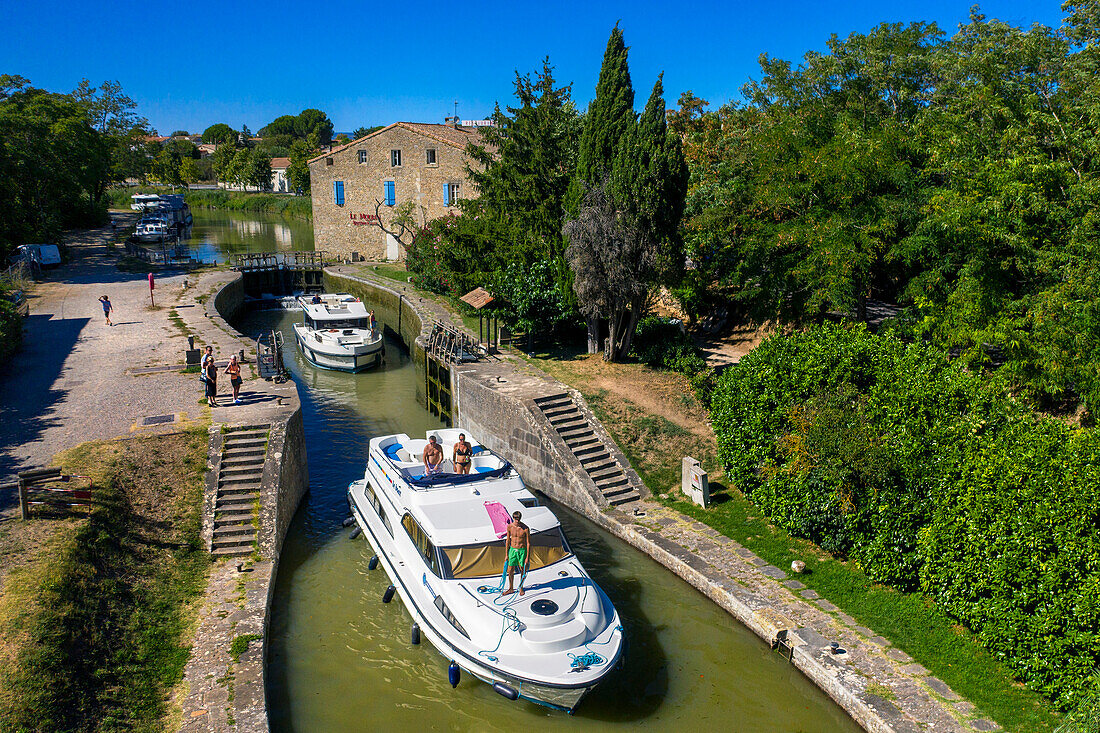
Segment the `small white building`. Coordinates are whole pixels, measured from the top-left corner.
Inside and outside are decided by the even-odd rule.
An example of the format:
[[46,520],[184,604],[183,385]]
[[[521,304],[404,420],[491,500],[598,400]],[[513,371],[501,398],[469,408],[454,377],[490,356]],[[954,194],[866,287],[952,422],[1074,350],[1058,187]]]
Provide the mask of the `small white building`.
[[290,159],[286,157],[277,157],[271,159],[271,170],[272,176],[271,191],[275,193],[294,193],[287,175],[287,170],[290,164]]

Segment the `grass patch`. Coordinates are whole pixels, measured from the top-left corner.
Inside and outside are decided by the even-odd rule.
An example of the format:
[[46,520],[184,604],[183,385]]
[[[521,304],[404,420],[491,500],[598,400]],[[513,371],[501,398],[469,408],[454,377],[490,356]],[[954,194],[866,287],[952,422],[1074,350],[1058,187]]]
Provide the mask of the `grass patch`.
[[388,263],[384,264],[370,265],[371,271],[378,275],[398,282],[408,284],[411,273],[400,263]]
[[6,668],[0,680],[0,730],[152,730],[160,727],[168,712],[169,693],[180,682],[191,649],[188,635],[204,588],[209,559],[200,538],[207,433],[201,429],[179,434],[121,441],[86,443],[58,457],[63,470],[93,476],[97,504],[88,517],[51,549],[50,555],[4,588],[3,604],[31,610],[21,616],[3,620],[4,638],[21,641],[16,665]]
[[247,651],[250,643],[263,638],[261,634],[246,634],[236,636],[231,644],[230,653],[234,662],[238,662],[241,655]]

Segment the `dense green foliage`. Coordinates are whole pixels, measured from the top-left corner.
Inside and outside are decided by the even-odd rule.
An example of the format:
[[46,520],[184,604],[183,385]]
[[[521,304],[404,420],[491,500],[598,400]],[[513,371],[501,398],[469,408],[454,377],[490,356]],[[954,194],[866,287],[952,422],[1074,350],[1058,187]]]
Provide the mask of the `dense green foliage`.
[[984,645],[1035,689],[1067,707],[1089,688],[1091,671],[1100,659],[1100,565],[1100,433],[1034,415],[1003,393],[1001,386],[960,368],[938,350],[890,336],[872,336],[863,329],[829,325],[788,337],[772,337],[722,375],[712,402],[712,416],[720,458],[731,480],[777,524],[861,565],[871,579],[907,590],[922,590],[978,635]]
[[110,141],[94,125],[92,109],[68,94],[58,94],[31,87],[25,78],[2,75],[0,79],[0,262],[4,262],[11,248],[22,244],[57,239],[63,228],[100,222],[105,214],[102,197],[110,175]]
[[326,145],[332,140],[333,125],[325,113],[317,109],[303,109],[298,115],[282,115],[258,131],[258,135],[266,141],[281,139],[288,145],[291,140],[306,140],[312,136],[316,137],[320,144]]
[[2,287],[0,287],[0,372],[5,368],[22,343],[24,335],[24,328],[23,317],[17,312],[14,304],[8,300]]
[[682,292],[688,307],[697,312],[719,303],[731,303],[750,317],[812,323],[831,310],[863,317],[868,299],[902,303],[912,311],[913,334],[959,353],[971,368],[1001,366],[1019,395],[1049,406],[1100,405],[1100,318],[1095,307],[1100,265],[1096,245],[1098,192],[1100,100],[1100,16],[1093,2],[1067,3],[1067,23],[1057,30],[1037,24],[1025,30],[976,14],[950,38],[930,23],[881,25],[868,33],[830,39],[825,53],[808,53],[799,65],[763,56],[760,77],[745,87],[746,102],[707,112],[705,101],[685,92],[671,124],[682,135],[691,172],[685,235],[693,267]]

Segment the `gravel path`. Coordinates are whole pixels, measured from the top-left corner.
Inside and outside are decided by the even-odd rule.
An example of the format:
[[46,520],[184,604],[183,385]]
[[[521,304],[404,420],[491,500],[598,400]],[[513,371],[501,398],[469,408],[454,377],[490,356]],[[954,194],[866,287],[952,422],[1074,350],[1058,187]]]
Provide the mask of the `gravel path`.
[[[183,363],[186,338],[169,320],[170,307],[183,292],[184,273],[157,276],[155,294],[159,309],[150,309],[147,275],[119,271],[114,254],[108,254],[109,229],[74,232],[67,239],[71,261],[48,274],[34,289],[23,348],[0,377],[0,482],[10,479],[18,470],[45,465],[55,453],[88,440],[111,438],[150,428],[142,426],[145,417],[174,414],[184,421],[200,416],[206,408],[197,401],[202,395],[197,375],[168,372],[131,377],[125,370],[143,367]],[[114,307],[113,327],[106,326],[98,297],[107,293]],[[12,497],[0,497],[0,507],[10,508]]]

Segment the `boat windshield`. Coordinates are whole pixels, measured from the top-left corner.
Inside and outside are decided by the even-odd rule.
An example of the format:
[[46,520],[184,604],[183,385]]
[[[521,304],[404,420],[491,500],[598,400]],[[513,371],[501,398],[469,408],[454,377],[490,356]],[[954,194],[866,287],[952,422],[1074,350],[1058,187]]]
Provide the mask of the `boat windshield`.
[[[466,579],[485,578],[498,576],[502,573],[507,555],[504,540],[474,545],[441,548],[443,578]],[[528,570],[535,570],[554,563],[568,556],[571,553],[560,528],[556,527],[550,530],[531,534],[531,554]]]

